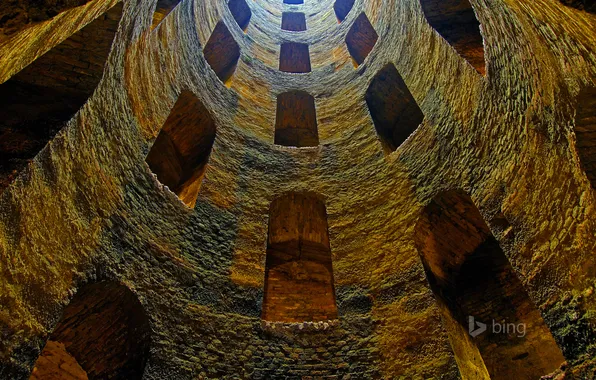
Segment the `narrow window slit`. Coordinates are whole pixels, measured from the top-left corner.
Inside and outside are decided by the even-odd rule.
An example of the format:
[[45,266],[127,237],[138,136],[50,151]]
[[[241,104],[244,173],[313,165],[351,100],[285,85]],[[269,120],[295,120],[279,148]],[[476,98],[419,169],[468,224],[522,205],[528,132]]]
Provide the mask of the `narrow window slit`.
[[436,196],[426,208],[415,230],[415,241],[431,289],[435,296],[462,378],[487,379],[537,378],[555,371],[565,360],[539,310],[533,303],[497,241],[470,197],[462,191],[447,191]]
[[0,86],[0,192],[7,187],[25,167],[64,126],[87,101],[101,80],[106,62],[117,30],[123,7],[120,3],[41,56]]
[[305,14],[296,12],[284,12],[282,15],[282,29],[290,31],[303,31],[307,30]]
[[455,49],[458,54],[469,62],[480,74],[485,75],[485,65],[483,39],[480,30],[480,24],[476,17],[473,7],[468,0],[455,0],[451,1],[437,0],[421,0],[422,10],[429,24]]
[[284,0],[283,2],[286,4],[290,4],[295,5],[303,4],[304,2],[304,0]]
[[294,73],[307,73],[311,71],[311,68],[309,52],[309,48],[307,44],[299,43],[282,43],[280,50],[280,60],[279,67],[280,71]]
[[596,87],[590,87],[581,91],[578,97],[576,120],[574,131],[576,135],[576,145],[582,168],[585,172],[590,182],[593,189],[596,189]]
[[154,12],[152,21],[151,30],[155,29],[180,2],[182,0],[157,0],[156,7]]
[[346,37],[346,44],[356,66],[361,65],[372,50],[378,39],[378,35],[367,17],[365,13],[361,13],[356,19],[349,31]]
[[231,0],[228,2],[228,6],[235,20],[239,26],[243,31],[246,31],[250,22],[252,15],[251,9],[248,5],[245,0]]
[[194,208],[216,135],[216,128],[215,123],[207,109],[197,97],[189,91],[184,91],[179,97],[150,151],[146,159],[147,164],[161,183],[167,186],[173,192],[189,207]]
[[353,7],[355,0],[337,0],[334,4],[334,10],[337,18],[339,22],[342,22],[347,16]]
[[390,62],[374,77],[366,92],[365,98],[378,136],[384,149],[387,154],[394,151],[414,132],[424,119],[424,115],[394,65]]
[[326,210],[324,202],[312,194],[296,193],[288,193],[273,201],[270,208],[265,279],[265,286],[262,319],[269,321],[288,322],[320,321],[337,319],[337,311],[333,276],[332,259],[329,241]]
[[102,282],[84,286],[73,298],[69,305],[64,310],[62,317],[51,334],[42,352],[35,363],[30,379],[105,379],[112,378],[138,380],[142,378],[145,365],[148,359],[150,344],[150,326],[143,307],[136,296],[126,286],[113,282]]
[[275,144],[287,146],[304,147],[319,146],[319,141],[314,97],[307,93],[302,91],[292,91],[278,95],[277,100],[277,106],[275,130]]
[[237,63],[240,56],[240,50],[239,46],[226,26],[221,20],[214,29],[203,51],[206,60],[218,77],[224,84],[229,85],[232,77],[236,69]]

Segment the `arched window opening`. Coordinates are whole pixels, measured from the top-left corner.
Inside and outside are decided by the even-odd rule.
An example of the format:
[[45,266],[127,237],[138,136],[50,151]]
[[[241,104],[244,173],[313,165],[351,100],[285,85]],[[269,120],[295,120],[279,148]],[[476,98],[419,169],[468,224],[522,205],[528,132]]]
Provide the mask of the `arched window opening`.
[[40,57],[0,86],[0,191],[7,187],[19,173],[63,127],[85,103],[92,94],[102,78],[105,63],[108,57],[122,14],[122,4],[118,4],[70,37]]
[[282,15],[282,29],[290,31],[303,31],[307,30],[305,14],[297,12],[284,12]]
[[245,0],[231,0],[228,2],[228,6],[235,20],[241,29],[245,32],[248,27],[252,14],[251,10]]
[[327,216],[324,202],[311,194],[290,193],[278,198],[271,204],[269,222],[265,280],[265,289],[262,318],[267,321],[290,322],[317,321],[337,319],[337,311],[333,278],[332,261],[327,228]]
[[390,153],[396,150],[416,129],[423,121],[424,115],[394,65],[390,62],[374,77],[366,92],[365,98],[376,130],[385,152]]
[[182,0],[157,0],[156,7],[153,16],[151,30],[155,29],[180,2]]
[[582,167],[586,174],[590,182],[593,189],[596,189],[596,87],[590,87],[581,91],[578,97],[576,120],[574,131],[576,135],[576,145]]
[[184,91],[180,95],[152,147],[146,159],[148,166],[157,177],[160,182],[165,185],[173,192],[189,207],[194,208],[216,135],[216,127],[211,115],[200,100],[191,91]]
[[297,73],[307,73],[311,71],[310,57],[308,44],[298,43],[282,43],[280,51],[280,57],[279,70],[284,72]]
[[278,95],[277,100],[277,106],[275,132],[275,144],[287,146],[304,147],[317,146],[319,142],[315,104],[314,97],[307,93],[302,91],[292,91]]
[[480,32],[480,24],[469,1],[470,0],[421,0],[423,12],[429,24],[456,50],[459,55],[465,59],[481,74],[485,75],[485,68],[484,49],[482,36]]
[[337,18],[339,22],[342,22],[347,16],[353,7],[355,0],[337,0],[334,4],[334,10]]
[[350,29],[346,37],[346,41],[347,47],[354,61],[355,66],[361,65],[372,50],[378,39],[378,35],[364,12],[359,15]]
[[206,60],[218,77],[224,84],[229,85],[233,74],[235,72],[238,60],[240,56],[240,48],[226,26],[221,20],[214,29],[203,51],[204,56]]
[[536,306],[532,302],[504,253],[469,196],[462,191],[450,191],[439,195],[427,206],[415,232],[416,244],[431,288],[437,300],[461,374],[463,378],[488,379],[537,378],[555,371],[565,360],[561,352]]
[[126,286],[113,282],[105,282],[85,286],[75,296],[65,309],[61,318],[34,366],[30,379],[106,379],[110,378],[127,379],[141,379],[149,355],[150,337],[150,325],[142,305],[134,294]]

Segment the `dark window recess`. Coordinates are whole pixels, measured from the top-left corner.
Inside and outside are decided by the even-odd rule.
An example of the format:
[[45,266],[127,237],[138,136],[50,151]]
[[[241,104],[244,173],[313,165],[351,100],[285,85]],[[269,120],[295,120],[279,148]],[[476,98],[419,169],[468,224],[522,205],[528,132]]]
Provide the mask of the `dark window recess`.
[[262,318],[268,321],[292,322],[335,320],[337,316],[331,253],[329,242],[325,203],[312,194],[289,193],[273,201],[270,208],[265,279],[265,287]]
[[40,57],[0,86],[0,191],[7,187],[19,173],[62,128],[86,102],[93,93],[103,76],[103,72],[122,13],[122,4],[118,4],[73,35]]
[[279,67],[280,71],[294,73],[306,73],[311,71],[311,68],[309,52],[309,48],[307,44],[297,43],[282,43],[280,51],[280,62]]
[[378,35],[368,19],[365,13],[361,13],[357,18],[347,34],[346,39],[347,47],[352,57],[357,65],[361,65],[372,50],[378,39]]
[[284,0],[284,3],[287,4],[303,4],[304,2],[304,0]]
[[[525,289],[479,211],[466,193],[459,191],[450,191],[437,195],[426,209],[415,229],[415,241],[428,281],[437,301],[462,378],[487,379],[522,379],[540,378],[543,374],[554,372],[565,360],[540,312],[530,299]],[[479,323],[485,323],[487,330],[483,331]],[[493,320],[502,331],[493,328]]]
[[334,9],[336,16],[340,22],[344,20],[347,16],[353,7],[355,0],[337,0],[334,4]]
[[240,28],[245,32],[248,27],[252,14],[251,10],[245,0],[231,0],[228,2],[228,6],[233,16]]
[[238,60],[240,56],[240,48],[225,25],[221,20],[214,29],[203,51],[206,60],[220,80],[226,84],[231,78],[236,68]]
[[141,379],[149,355],[150,341],[150,325],[142,305],[136,296],[126,286],[113,282],[85,285],[75,296],[64,310],[62,317],[55,328],[35,364],[30,379],[114,379]]
[[423,121],[424,115],[394,65],[389,63],[377,73],[367,90],[365,97],[374,125],[380,140],[386,153],[389,153],[397,149]]
[[576,145],[582,167],[586,174],[591,184],[593,189],[596,189],[596,87],[591,87],[581,91],[578,97],[576,120],[574,131],[576,135]]
[[291,12],[284,12],[282,15],[282,29],[290,31],[303,31],[307,30],[306,23],[305,13]]
[[173,192],[189,207],[194,207],[201,183],[209,158],[216,135],[215,123],[207,109],[195,95],[189,91],[184,91],[179,97],[145,160],[156,177]]
[[467,0],[421,0],[422,9],[429,24],[465,59],[481,74],[485,75],[485,65],[483,40],[480,31],[480,24],[469,1]]
[[300,91],[293,91],[280,94],[277,98],[277,106],[275,132],[275,144],[287,146],[303,147],[316,146],[319,144],[315,104],[315,100],[310,94]]
[[155,29],[175,7],[179,4],[181,0],[158,0],[156,6],[155,11],[154,11],[152,23],[151,30]]

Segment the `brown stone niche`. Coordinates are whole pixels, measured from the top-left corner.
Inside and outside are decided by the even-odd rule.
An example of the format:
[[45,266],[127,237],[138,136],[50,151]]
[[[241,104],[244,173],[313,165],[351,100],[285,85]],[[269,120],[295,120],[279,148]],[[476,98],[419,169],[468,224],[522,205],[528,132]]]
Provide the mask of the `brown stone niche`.
[[308,44],[288,42],[290,43],[281,43],[280,54],[279,70],[284,72],[297,73],[307,73],[311,71],[310,57]]
[[270,208],[265,280],[265,287],[262,317],[266,321],[285,322],[321,321],[336,319],[337,315],[333,277],[332,260],[327,227],[327,216],[324,202],[313,194],[290,193],[282,196],[273,201]]
[[384,150],[388,154],[396,150],[423,121],[424,115],[394,65],[390,62],[380,70],[373,79],[367,90],[365,97],[376,130]]
[[[415,230],[416,245],[421,258],[428,281],[437,301],[462,378],[487,379],[536,379],[554,372],[565,360],[540,312],[531,300],[522,283],[470,197],[462,191],[451,191],[438,194],[426,208]],[[486,331],[478,330],[478,322],[486,324]]]
[[241,29],[245,32],[248,27],[252,14],[251,10],[245,0],[231,0],[228,2],[228,6],[235,20]]
[[232,76],[235,71],[240,54],[240,48],[223,21],[220,21],[214,29],[203,51],[206,60],[218,77],[224,84],[229,85]]
[[346,36],[346,44],[356,66],[362,64],[375,45],[378,39],[378,35],[364,12],[363,11],[356,19]]
[[109,55],[122,13],[123,7],[121,3],[112,8],[76,33],[40,57],[0,86],[0,191],[7,187],[32,158],[53,138],[85,103],[92,94],[102,78],[105,63]]
[[596,87],[590,87],[582,90],[578,97],[576,120],[574,130],[576,137],[576,145],[581,164],[590,182],[593,189],[596,189]]
[[156,7],[154,12],[152,21],[151,30],[155,29],[165,18],[180,2],[180,0],[157,0]]
[[318,146],[319,142],[315,104],[314,96],[302,91],[292,91],[278,95],[277,100],[277,105],[275,131],[275,144],[287,146],[304,147]]
[[346,17],[349,13],[353,7],[355,0],[336,0],[334,4],[334,10],[337,18],[339,22],[342,22]]
[[200,100],[192,92],[184,90],[180,95],[152,147],[146,159],[148,166],[157,177],[160,182],[167,186],[173,192],[189,207],[193,208],[199,191],[216,135],[216,127],[211,115]]
[[307,30],[305,14],[298,12],[284,12],[282,15],[282,23],[281,27],[283,30],[294,31],[303,31]]
[[421,5],[425,16],[428,22],[458,53],[462,57],[468,61],[480,74],[485,75],[485,65],[483,39],[480,30],[480,24],[469,1],[470,0],[421,0]]
[[150,328],[148,319],[141,304],[135,295],[125,286],[115,282],[102,282],[85,286],[78,292],[64,311],[62,316],[33,368],[30,379],[50,380],[57,379],[141,379],[149,353],[150,341]]

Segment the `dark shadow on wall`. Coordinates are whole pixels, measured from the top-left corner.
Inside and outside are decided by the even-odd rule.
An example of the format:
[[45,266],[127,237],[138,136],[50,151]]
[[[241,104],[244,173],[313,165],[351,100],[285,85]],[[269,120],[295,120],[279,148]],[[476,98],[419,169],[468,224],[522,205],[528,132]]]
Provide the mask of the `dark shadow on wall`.
[[424,267],[428,281],[437,301],[462,377],[480,379],[522,379],[539,378],[555,371],[565,360],[539,310],[533,303],[504,253],[469,196],[462,191],[449,191],[436,196],[428,206],[416,227],[416,245]]
[[182,0],[157,0],[156,7],[153,16],[152,21],[151,30],[155,29],[167,16],[180,2]]
[[388,154],[396,150],[417,128],[423,121],[424,115],[394,65],[389,63],[380,70],[373,79],[366,92],[365,99],[376,130],[384,150]]
[[377,42],[378,38],[378,35],[367,17],[365,13],[361,13],[356,19],[346,36],[346,43],[348,50],[352,57],[356,66],[361,65],[372,50]]
[[429,24],[455,49],[458,54],[469,62],[480,74],[485,75],[486,70],[485,65],[483,40],[480,30],[480,24],[469,1],[470,0],[421,0],[423,12]]
[[236,68],[240,54],[240,48],[223,21],[220,21],[214,29],[203,51],[204,57],[217,76],[225,85],[229,85]]
[[586,174],[591,184],[593,189],[596,189],[596,87],[590,87],[582,90],[578,96],[577,111],[574,131],[576,135],[576,146],[582,167]]
[[41,354],[35,363],[30,379],[124,379],[141,379],[149,354],[151,328],[143,307],[136,295],[125,286],[115,282],[102,282],[84,286],[73,298],[69,305],[64,309],[62,317],[51,334]]
[[309,147],[319,145],[315,103],[314,97],[304,91],[292,91],[278,95],[277,100],[277,105],[275,131],[275,144],[287,146],[302,147]]
[[266,321],[289,322],[320,321],[336,319],[337,315],[331,253],[327,228],[327,216],[324,202],[312,194],[290,193],[273,200],[270,208],[265,280],[265,288],[262,317]]
[[235,20],[241,29],[245,32],[248,27],[252,14],[251,10],[245,0],[231,0],[228,2],[228,6]]
[[32,158],[51,140],[86,102],[99,83],[117,30],[123,7],[121,2],[115,6],[66,40],[49,51],[0,86],[0,191],[7,187]]
[[165,185],[173,192],[189,207],[193,208],[195,204],[216,136],[216,127],[210,113],[199,99],[191,91],[183,91],[171,111],[152,147],[146,159],[148,165],[152,172],[156,174],[159,181]]

